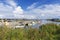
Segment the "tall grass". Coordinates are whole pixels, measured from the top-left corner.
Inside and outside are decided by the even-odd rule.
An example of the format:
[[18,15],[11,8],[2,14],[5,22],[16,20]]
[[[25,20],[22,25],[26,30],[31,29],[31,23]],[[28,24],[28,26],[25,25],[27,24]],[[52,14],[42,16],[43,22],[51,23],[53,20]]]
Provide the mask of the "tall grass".
[[39,29],[30,27],[31,28],[25,29],[27,28],[14,28],[16,29],[12,28],[8,28],[7,26],[0,27],[0,40],[60,40],[60,25],[55,24],[51,23],[52,24],[46,24],[39,27]]

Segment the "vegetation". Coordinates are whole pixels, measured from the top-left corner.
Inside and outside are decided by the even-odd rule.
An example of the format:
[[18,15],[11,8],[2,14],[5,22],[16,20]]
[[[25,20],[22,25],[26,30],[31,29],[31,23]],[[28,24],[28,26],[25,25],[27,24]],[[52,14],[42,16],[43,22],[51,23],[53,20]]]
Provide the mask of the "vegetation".
[[33,28],[31,27],[27,29],[28,28],[14,28],[16,29],[12,28],[8,28],[7,26],[1,27],[0,28],[0,40],[60,40],[60,25],[55,24],[51,23],[52,24],[45,24],[39,27],[39,29],[37,28]]
[[53,19],[46,19],[49,21],[60,22],[60,19],[55,19],[57,18]]

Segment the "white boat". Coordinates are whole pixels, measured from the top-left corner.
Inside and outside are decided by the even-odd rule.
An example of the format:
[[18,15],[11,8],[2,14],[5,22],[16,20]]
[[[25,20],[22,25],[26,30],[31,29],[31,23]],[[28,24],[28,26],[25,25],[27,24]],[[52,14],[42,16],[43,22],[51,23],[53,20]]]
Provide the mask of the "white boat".
[[24,26],[15,26],[15,28],[24,28]]

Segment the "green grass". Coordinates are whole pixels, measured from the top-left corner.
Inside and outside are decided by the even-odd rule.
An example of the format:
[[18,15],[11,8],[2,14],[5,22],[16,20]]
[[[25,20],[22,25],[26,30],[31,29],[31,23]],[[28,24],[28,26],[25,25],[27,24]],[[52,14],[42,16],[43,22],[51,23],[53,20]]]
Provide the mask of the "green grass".
[[0,28],[0,40],[60,40],[60,25],[57,25],[52,23],[50,24],[46,24],[39,27],[39,29],[30,27],[31,28],[25,29],[27,28],[14,28],[16,29],[10,28],[5,27],[7,26],[1,27]]

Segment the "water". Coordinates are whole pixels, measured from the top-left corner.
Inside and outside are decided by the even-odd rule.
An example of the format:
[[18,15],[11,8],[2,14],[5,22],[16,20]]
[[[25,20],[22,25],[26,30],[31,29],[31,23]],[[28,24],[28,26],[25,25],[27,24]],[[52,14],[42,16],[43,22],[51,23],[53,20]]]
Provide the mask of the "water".
[[38,23],[34,25],[32,25],[32,27],[37,28],[39,28],[40,25],[41,27],[41,25],[49,23],[60,24],[60,22],[56,22],[44,20],[41,20],[41,24],[38,24]]
[[42,20],[42,24],[50,23],[59,24],[60,24],[60,22],[56,22],[52,21]]

